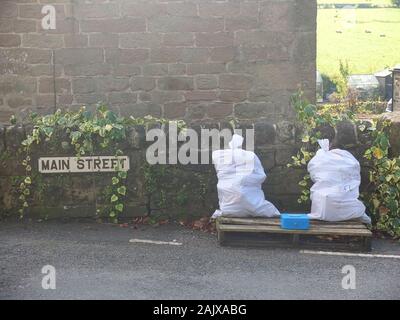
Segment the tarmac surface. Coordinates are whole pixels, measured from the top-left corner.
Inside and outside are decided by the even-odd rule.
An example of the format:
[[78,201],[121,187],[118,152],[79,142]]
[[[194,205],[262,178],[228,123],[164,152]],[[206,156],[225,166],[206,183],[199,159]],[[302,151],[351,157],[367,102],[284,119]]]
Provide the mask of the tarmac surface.
[[[400,259],[390,258],[337,256],[306,254],[294,249],[256,249],[219,247],[215,235],[192,230],[176,225],[166,225],[158,227],[141,226],[137,229],[93,222],[4,222],[0,222],[0,299],[400,299]],[[400,243],[386,240],[373,240],[373,254],[400,255]],[[55,266],[55,290],[42,288],[43,277],[42,270],[45,265]],[[343,290],[342,279],[347,275],[342,273],[342,268],[349,265],[355,268],[355,289]],[[129,239],[175,242],[183,245],[142,243],[130,243]]]

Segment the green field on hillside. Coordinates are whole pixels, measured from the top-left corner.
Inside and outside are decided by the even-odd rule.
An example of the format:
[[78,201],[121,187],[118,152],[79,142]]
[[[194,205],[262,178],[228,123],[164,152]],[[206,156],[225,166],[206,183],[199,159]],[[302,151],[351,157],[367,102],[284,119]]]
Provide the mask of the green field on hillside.
[[391,0],[318,0],[317,2],[320,4],[324,4],[328,3],[329,4],[338,3],[343,4],[348,3],[352,4],[361,3],[367,3],[383,5],[391,5]]
[[[380,8],[376,9],[318,9],[318,27],[317,62],[319,71],[331,76],[338,73],[339,65],[339,61],[348,61],[351,73],[372,73],[380,70],[400,63],[400,9],[392,8]],[[344,2],[344,0],[335,2]],[[353,0],[351,2],[357,2]]]

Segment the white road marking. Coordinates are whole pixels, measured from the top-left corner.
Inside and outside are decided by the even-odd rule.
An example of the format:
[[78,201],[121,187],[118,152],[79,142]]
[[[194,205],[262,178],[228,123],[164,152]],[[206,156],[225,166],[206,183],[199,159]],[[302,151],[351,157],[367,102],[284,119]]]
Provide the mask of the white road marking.
[[142,239],[130,239],[129,242],[132,243],[143,243],[150,244],[167,245],[173,245],[178,246],[182,245],[182,243],[173,241],[157,241]]
[[307,254],[323,255],[340,256],[356,257],[373,258],[385,258],[396,259],[400,259],[400,255],[393,255],[373,254],[350,253],[340,252],[319,251],[307,250],[301,250],[300,253]]

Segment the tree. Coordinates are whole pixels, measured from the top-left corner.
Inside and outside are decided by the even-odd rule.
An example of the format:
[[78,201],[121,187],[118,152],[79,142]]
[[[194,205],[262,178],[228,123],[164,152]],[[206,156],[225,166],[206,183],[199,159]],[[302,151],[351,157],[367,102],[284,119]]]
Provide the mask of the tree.
[[393,5],[396,7],[400,7],[400,0],[391,0]]

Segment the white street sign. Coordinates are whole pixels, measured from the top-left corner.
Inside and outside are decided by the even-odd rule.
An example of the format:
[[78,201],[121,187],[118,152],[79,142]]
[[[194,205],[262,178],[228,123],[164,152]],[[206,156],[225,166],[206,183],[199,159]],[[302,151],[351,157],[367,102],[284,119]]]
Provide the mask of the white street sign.
[[38,159],[38,164],[39,172],[44,173],[73,173],[96,172],[113,172],[117,170],[122,171],[129,171],[129,156],[92,156],[90,157],[42,157]]

